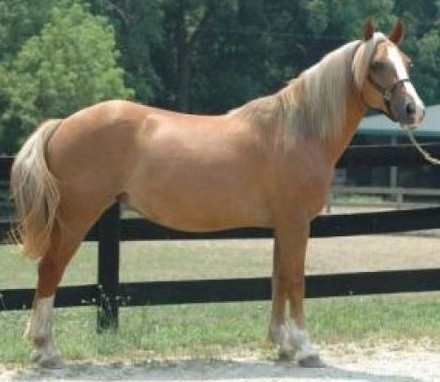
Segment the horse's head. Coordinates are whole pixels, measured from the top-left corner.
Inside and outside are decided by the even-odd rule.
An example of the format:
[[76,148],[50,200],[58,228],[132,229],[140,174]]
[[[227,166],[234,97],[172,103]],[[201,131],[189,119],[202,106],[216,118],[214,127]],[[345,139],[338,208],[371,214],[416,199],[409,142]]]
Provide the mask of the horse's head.
[[425,112],[425,107],[409,78],[408,72],[411,65],[411,59],[401,51],[398,47],[403,38],[403,26],[399,19],[395,23],[393,29],[388,38],[379,33],[375,33],[374,27],[370,19],[365,22],[363,33],[365,42],[380,37],[369,60],[361,90],[364,101],[368,107],[381,110],[392,120],[399,123],[404,130],[414,130],[423,119]]

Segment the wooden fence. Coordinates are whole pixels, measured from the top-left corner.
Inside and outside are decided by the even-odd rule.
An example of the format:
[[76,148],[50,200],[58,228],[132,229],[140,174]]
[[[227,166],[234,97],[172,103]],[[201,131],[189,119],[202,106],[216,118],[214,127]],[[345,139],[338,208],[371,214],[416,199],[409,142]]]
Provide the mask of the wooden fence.
[[[261,278],[123,283],[119,283],[119,241],[148,240],[180,240],[248,238],[272,238],[272,230],[247,228],[200,234],[180,232],[165,228],[141,219],[120,219],[120,205],[113,205],[87,235],[86,240],[99,242],[98,251],[98,284],[60,287],[55,300],[55,307],[98,306],[98,330],[117,326],[119,306],[130,306],[267,300],[271,296],[270,278]],[[306,281],[306,298],[318,297],[343,296],[407,292],[440,291],[440,269],[419,269],[417,270],[350,273],[307,276]],[[311,237],[347,236],[398,232],[440,228],[440,207],[344,215],[322,215],[312,222]],[[426,164],[418,153],[409,145],[394,146],[351,146],[338,163],[338,167],[373,166],[412,166],[419,167]],[[0,289],[0,310],[14,310],[30,308],[33,296],[33,289]],[[0,158],[0,180],[8,180],[12,158]],[[423,145],[434,155],[440,156],[440,143]],[[11,223],[0,223],[0,239],[5,239]]]
[[[404,208],[425,206],[438,205],[440,200],[440,189],[436,188],[416,188],[394,187],[345,186],[334,186],[328,200],[326,211],[331,213],[331,207],[338,205],[346,205],[347,202],[336,200],[342,195],[371,196],[388,197],[388,200],[372,201],[368,201],[349,203],[351,205],[361,207],[386,207],[400,209]],[[407,199],[415,197],[420,198],[417,202],[410,200],[409,202]]]

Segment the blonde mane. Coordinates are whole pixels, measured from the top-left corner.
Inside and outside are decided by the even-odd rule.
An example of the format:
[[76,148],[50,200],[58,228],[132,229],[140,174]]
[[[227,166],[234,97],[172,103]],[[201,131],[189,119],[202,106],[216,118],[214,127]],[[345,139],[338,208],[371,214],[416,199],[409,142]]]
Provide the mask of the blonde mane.
[[322,60],[302,73],[296,78],[290,81],[288,85],[275,94],[253,100],[239,108],[231,111],[231,115],[247,119],[253,124],[271,126],[278,125],[281,120],[290,138],[296,140],[309,137],[317,138],[321,140],[331,139],[340,136],[346,122],[346,99],[351,86],[361,89],[367,73],[369,63],[378,43],[387,39],[384,34],[377,32],[367,41],[358,40],[348,43],[324,56]]

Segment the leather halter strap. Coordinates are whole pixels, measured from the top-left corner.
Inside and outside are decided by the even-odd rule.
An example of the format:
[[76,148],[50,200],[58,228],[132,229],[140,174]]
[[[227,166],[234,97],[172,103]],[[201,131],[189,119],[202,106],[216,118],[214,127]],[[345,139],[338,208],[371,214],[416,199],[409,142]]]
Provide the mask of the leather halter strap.
[[375,81],[374,78],[370,75],[369,74],[368,79],[375,89],[381,94],[384,101],[384,103],[387,109],[387,112],[385,113],[389,118],[395,122],[397,122],[397,120],[394,116],[391,109],[390,104],[390,102],[396,89],[399,84],[406,82],[410,82],[410,78],[404,78],[397,81],[394,84],[387,88]]

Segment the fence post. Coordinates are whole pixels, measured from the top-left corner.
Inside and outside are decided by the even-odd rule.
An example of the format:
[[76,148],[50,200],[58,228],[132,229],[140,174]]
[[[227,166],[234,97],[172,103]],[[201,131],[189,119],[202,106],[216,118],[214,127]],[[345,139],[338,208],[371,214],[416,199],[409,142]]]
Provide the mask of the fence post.
[[98,288],[97,305],[98,309],[97,318],[97,329],[99,333],[107,329],[112,329],[116,330],[118,326],[118,303],[117,299],[119,287],[119,250],[120,228],[120,204],[116,203],[105,212],[98,223],[99,238],[98,247]]

